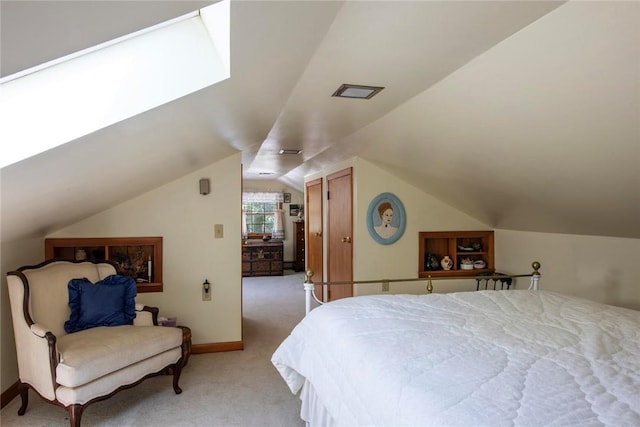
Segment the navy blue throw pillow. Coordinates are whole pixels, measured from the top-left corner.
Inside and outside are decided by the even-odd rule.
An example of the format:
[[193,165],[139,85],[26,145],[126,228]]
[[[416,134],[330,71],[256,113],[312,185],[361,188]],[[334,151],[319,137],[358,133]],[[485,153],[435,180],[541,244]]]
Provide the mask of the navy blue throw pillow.
[[68,284],[69,304],[71,311],[70,318],[64,323],[64,329],[68,334],[98,326],[114,326],[132,324],[135,317],[135,299],[137,290],[135,281],[130,277],[118,275],[111,275],[94,284],[86,278],[70,280]]

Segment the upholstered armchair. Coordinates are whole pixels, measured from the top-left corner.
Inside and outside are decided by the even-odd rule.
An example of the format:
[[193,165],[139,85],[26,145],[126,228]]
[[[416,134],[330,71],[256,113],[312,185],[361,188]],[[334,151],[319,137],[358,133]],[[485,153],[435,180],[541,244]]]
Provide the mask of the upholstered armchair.
[[[135,282],[133,291],[112,280],[110,285],[121,294],[124,302],[106,302],[104,295],[94,294],[94,298],[102,298],[96,305],[103,309],[110,306],[123,307],[124,313],[99,314],[97,323],[91,319],[89,298],[94,289],[106,290],[107,283],[116,273],[115,266],[108,262],[82,262],[51,260],[35,266],[23,267],[7,275],[19,370],[19,388],[22,401],[18,414],[24,415],[28,405],[28,392],[30,387],[46,401],[67,408],[71,426],[80,426],[82,413],[87,405],[110,397],[118,391],[135,386],[148,377],[169,372],[173,373],[173,387],[176,395],[182,392],[178,384],[183,362],[183,341],[182,330],[178,328],[157,326],[157,309],[135,305]],[[71,281],[78,286],[86,284],[88,291],[76,293],[70,309]],[[69,333],[65,329],[76,331]]]

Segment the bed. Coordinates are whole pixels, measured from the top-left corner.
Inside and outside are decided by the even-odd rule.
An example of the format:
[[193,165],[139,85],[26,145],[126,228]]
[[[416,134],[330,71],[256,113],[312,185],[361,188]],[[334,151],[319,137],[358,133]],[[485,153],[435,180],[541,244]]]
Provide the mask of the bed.
[[640,426],[640,312],[538,290],[484,291],[421,295],[372,295],[341,299],[314,309],[299,323],[273,354],[272,362],[294,394],[299,393],[302,401],[301,417],[311,426],[567,426]]

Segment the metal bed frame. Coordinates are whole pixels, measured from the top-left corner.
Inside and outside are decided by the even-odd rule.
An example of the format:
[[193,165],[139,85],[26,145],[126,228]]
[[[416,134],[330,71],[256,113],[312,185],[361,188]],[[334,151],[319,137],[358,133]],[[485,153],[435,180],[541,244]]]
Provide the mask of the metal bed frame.
[[477,285],[476,290],[479,290],[481,281],[485,281],[485,290],[487,287],[488,280],[494,280],[494,289],[495,291],[497,280],[501,282],[503,289],[506,282],[508,290],[514,278],[529,277],[530,281],[529,290],[537,291],[539,288],[539,283],[541,275],[539,271],[540,265],[539,261],[534,261],[531,265],[534,271],[528,274],[518,274],[512,275],[500,273],[488,274],[483,274],[475,276],[453,277],[436,277],[397,279],[388,279],[353,281],[330,282],[321,282],[315,283],[312,281],[313,271],[308,269],[305,273],[304,287],[305,295],[305,316],[311,311],[311,305],[312,299],[321,305],[325,303],[315,295],[315,285],[321,285],[324,289],[331,285],[348,285],[371,284],[382,284],[383,289],[389,290],[389,283],[412,282],[426,282],[426,291],[428,295],[433,292],[433,280],[450,280],[473,279],[477,280]]

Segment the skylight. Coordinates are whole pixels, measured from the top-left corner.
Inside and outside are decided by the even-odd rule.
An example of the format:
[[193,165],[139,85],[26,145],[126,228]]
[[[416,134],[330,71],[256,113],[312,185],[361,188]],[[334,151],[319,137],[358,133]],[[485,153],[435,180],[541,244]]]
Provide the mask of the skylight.
[[4,167],[159,106],[230,77],[230,13],[229,0],[224,0],[193,13],[55,61],[0,79],[0,139],[3,143],[3,154],[0,160],[0,167]]

